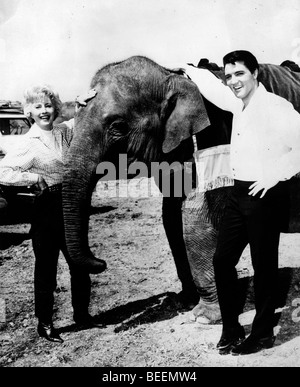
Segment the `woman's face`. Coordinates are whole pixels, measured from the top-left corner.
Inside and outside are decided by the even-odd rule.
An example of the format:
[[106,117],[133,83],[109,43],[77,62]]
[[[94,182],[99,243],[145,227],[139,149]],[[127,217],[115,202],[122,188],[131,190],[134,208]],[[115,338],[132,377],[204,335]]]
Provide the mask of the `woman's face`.
[[45,95],[45,96],[35,102],[31,105],[31,115],[36,124],[42,129],[45,130],[52,130],[53,124],[53,122],[55,118],[55,110],[54,106],[49,97]]

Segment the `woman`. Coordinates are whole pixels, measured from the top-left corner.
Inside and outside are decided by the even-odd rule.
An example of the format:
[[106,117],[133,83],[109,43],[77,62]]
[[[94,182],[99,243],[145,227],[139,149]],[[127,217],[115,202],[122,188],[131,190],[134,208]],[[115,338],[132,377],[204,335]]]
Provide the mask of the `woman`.
[[[73,315],[75,323],[81,327],[101,327],[88,312],[90,297],[91,284],[88,272],[76,267],[72,262],[66,248],[64,233],[61,190],[63,178],[64,162],[64,153],[69,147],[73,133],[73,119],[58,125],[54,125],[54,121],[59,114],[62,104],[58,94],[53,91],[51,87],[46,85],[33,87],[25,91],[24,98],[24,112],[34,123],[30,129],[24,136],[24,140],[18,147],[7,154],[0,163],[0,184],[10,186],[34,186],[36,190],[36,199],[33,212],[31,228],[32,245],[35,256],[34,289],[35,297],[35,314],[38,319],[38,334],[50,341],[62,343],[62,339],[54,328],[52,320],[57,269],[59,251],[63,252],[70,269]],[[76,101],[81,105],[86,105],[87,101],[95,96],[96,92],[92,90],[79,102],[80,98]],[[106,266],[103,260],[103,271]]]

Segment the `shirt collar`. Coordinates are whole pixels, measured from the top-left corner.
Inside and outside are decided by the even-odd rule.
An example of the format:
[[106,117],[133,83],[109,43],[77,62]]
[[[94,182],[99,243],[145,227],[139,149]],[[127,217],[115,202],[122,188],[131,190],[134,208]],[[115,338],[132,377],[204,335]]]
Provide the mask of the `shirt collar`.
[[35,137],[40,138],[41,136],[41,130],[37,124],[35,122],[31,127],[27,134],[30,137]]
[[[27,134],[29,137],[42,138],[44,137],[43,134],[44,131],[35,123],[31,126],[31,127]],[[54,127],[53,126],[52,132],[55,133]]]
[[256,96],[261,97],[259,96],[266,95],[264,94],[268,91],[264,88],[266,87],[261,83],[259,81],[258,86],[255,93],[254,92],[254,96]]
[[47,136],[41,128],[35,123],[34,123],[31,128],[29,132],[26,134],[31,138],[37,138],[42,142],[48,147],[50,148],[52,143],[52,142],[51,138]]
[[249,102],[249,103],[245,109],[243,102],[241,105],[241,111],[248,111],[250,106],[253,107],[253,106],[261,103],[261,99],[264,98],[265,98],[267,91],[262,83],[260,83],[259,81],[258,86]]

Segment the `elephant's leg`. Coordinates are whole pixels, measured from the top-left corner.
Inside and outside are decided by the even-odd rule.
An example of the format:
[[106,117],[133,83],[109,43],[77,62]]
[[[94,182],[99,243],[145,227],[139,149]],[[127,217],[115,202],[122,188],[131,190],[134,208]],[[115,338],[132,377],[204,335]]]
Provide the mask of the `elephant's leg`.
[[183,199],[179,197],[163,197],[162,215],[163,223],[166,234],[174,260],[178,276],[182,284],[182,289],[181,296],[184,303],[198,303],[199,295],[192,276],[188,259],[183,235],[182,206]]
[[215,252],[217,236],[217,232],[210,219],[207,209],[207,205],[204,194],[194,190],[188,196],[184,203],[183,210],[183,224],[184,238],[189,262],[193,279],[201,298],[198,305],[193,310],[196,317],[203,316],[207,318],[211,324],[221,319],[221,318],[214,275],[213,258]]

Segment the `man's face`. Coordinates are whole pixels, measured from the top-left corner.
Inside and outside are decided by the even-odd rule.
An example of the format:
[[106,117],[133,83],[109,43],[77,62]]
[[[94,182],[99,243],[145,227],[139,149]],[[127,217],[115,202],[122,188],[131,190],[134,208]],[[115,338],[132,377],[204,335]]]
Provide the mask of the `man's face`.
[[237,98],[242,99],[245,105],[247,105],[255,91],[257,87],[257,76],[258,72],[257,70],[252,74],[249,69],[245,66],[243,62],[235,62],[235,64],[225,64],[225,76],[226,82]]

